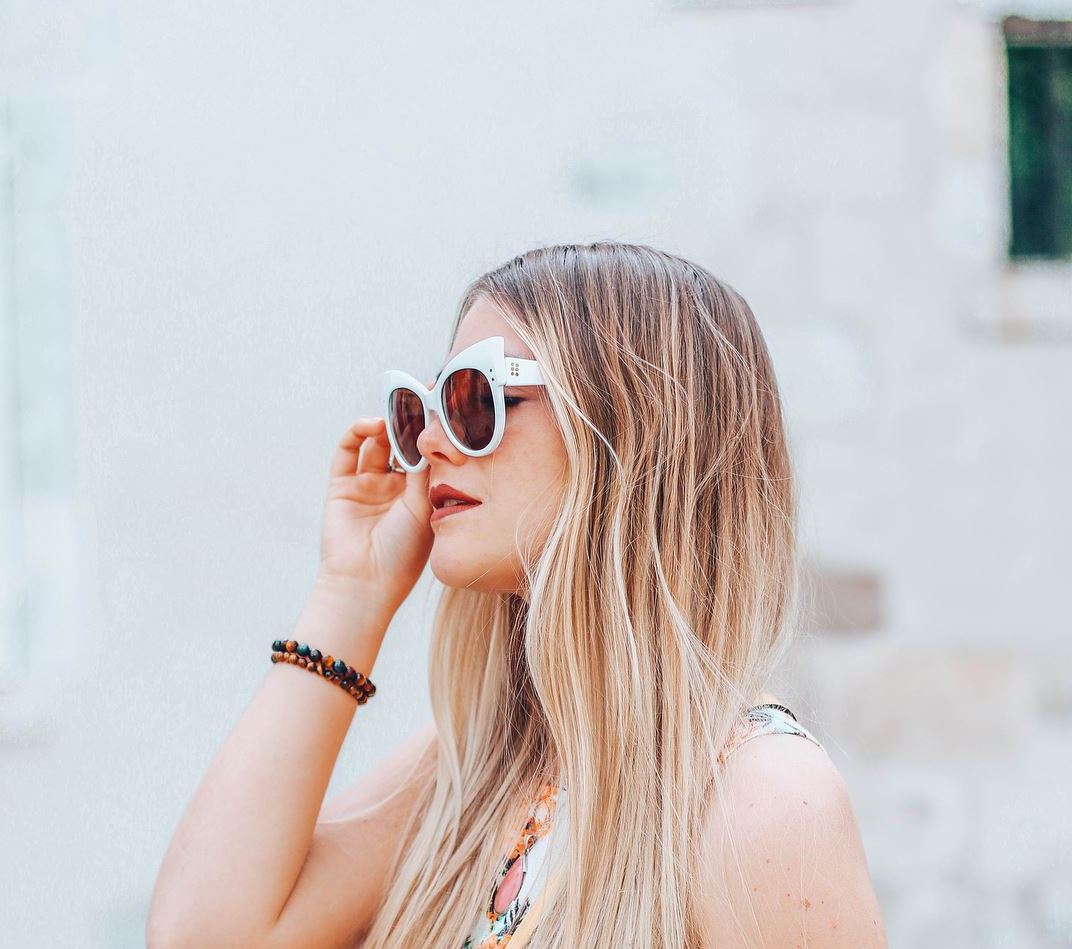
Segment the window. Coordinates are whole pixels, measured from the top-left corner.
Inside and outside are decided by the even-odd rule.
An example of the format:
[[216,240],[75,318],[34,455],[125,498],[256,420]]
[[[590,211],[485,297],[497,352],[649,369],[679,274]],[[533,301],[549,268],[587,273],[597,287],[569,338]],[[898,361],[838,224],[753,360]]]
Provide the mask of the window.
[[1010,200],[1011,222],[1009,256],[1045,258],[1072,257],[1072,22],[1032,20],[1010,16],[1003,21],[1007,58],[1008,86]]

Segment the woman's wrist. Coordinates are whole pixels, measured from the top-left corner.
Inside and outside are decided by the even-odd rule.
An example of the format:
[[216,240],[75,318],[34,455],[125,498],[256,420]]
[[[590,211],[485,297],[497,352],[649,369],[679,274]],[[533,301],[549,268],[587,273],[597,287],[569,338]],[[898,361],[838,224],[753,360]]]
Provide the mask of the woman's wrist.
[[318,573],[313,588],[310,598],[318,601],[346,616],[370,625],[382,625],[385,630],[390,623],[393,612],[384,605],[382,594],[362,582],[349,577],[330,574]]
[[381,606],[371,599],[366,589],[340,578],[318,576],[291,638],[317,649],[323,654],[342,660],[369,677],[390,621]]

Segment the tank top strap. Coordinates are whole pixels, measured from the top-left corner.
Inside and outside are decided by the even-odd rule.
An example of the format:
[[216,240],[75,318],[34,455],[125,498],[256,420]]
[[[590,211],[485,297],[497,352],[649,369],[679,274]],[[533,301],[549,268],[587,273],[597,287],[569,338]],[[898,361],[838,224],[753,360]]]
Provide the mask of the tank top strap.
[[724,763],[728,755],[745,743],[762,735],[771,734],[791,734],[804,738],[823,748],[822,743],[806,728],[797,719],[794,713],[786,706],[775,703],[764,703],[748,708],[741,722],[736,726],[718,759],[720,764]]

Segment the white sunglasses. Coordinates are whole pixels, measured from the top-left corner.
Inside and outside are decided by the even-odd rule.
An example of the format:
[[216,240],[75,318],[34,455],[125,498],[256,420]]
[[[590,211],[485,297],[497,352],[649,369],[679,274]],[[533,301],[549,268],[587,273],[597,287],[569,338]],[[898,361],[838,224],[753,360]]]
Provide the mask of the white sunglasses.
[[412,375],[400,370],[388,370],[384,373],[382,387],[388,436],[394,455],[405,471],[419,472],[429,464],[417,447],[418,436],[429,423],[431,410],[437,411],[450,442],[461,452],[472,457],[486,456],[498,447],[504,432],[506,416],[504,387],[542,385],[544,381],[538,363],[534,360],[505,356],[505,337],[495,336],[480,340],[458,353],[441,370],[431,391]]

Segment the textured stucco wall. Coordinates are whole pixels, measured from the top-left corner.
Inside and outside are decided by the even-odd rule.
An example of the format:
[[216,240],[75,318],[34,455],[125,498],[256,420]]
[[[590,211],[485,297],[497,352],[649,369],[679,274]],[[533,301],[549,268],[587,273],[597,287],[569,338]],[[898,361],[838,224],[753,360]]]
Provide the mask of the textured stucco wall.
[[[821,579],[854,600],[838,624],[819,617],[788,664],[781,692],[826,744],[850,784],[893,947],[1054,947],[1072,943],[1069,798],[1072,703],[1068,578],[1072,294],[1041,288],[1035,313],[1010,300],[1002,255],[1004,219],[1001,52],[994,5],[921,0],[690,7],[657,0],[501,5],[99,1],[80,4],[0,2],[0,97],[22,101],[38,92],[63,105],[65,259],[87,600],[68,669],[52,690],[39,737],[1,746],[3,945],[100,949],[142,945],[145,908],[159,860],[186,800],[268,668],[268,644],[291,629],[314,573],[326,465],[337,436],[354,417],[376,411],[378,373],[389,364],[431,372],[446,352],[448,326],[460,288],[477,272],[536,242],[614,237],[653,243],[698,259],[745,293],[764,327],[779,369],[801,478],[803,540]],[[432,586],[428,575],[394,624],[377,665],[378,697],[357,714],[328,796],[349,783],[429,714],[424,675]]]

